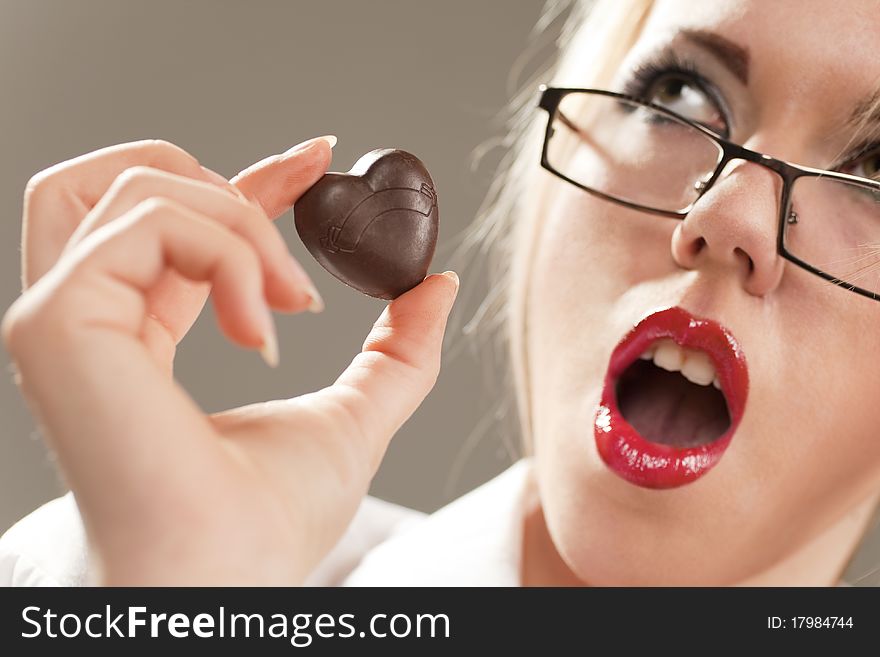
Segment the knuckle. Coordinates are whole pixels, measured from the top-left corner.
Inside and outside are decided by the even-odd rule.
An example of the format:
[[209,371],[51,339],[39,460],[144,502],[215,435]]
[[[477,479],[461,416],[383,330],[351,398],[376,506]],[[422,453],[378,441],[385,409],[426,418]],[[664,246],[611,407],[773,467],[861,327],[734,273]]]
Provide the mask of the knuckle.
[[439,357],[426,353],[421,353],[418,358],[410,358],[403,361],[405,375],[409,377],[412,383],[422,394],[427,395],[435,384],[439,376],[440,368]]
[[153,217],[161,215],[166,213],[172,209],[173,205],[169,199],[158,196],[150,196],[139,203],[137,208],[140,208],[141,214]]
[[48,190],[52,187],[52,183],[56,176],[57,169],[51,168],[39,172],[32,176],[26,184],[24,193],[25,205],[26,207],[38,201],[45,196]]
[[148,139],[140,142],[143,150],[152,156],[159,158],[168,158],[183,157],[190,160],[195,160],[195,158],[185,150],[169,141],[162,139]]
[[20,355],[24,348],[38,338],[41,326],[52,326],[53,322],[45,316],[48,304],[36,303],[32,294],[25,293],[14,302],[5,313],[0,324],[0,332],[6,351],[15,356]]
[[4,345],[9,353],[15,353],[20,345],[22,337],[28,333],[18,300],[6,311],[0,323],[0,334]]
[[414,387],[422,396],[426,396],[432,390],[438,379],[440,370],[439,363],[436,367],[433,363],[429,363],[414,369],[410,368],[412,383]]
[[369,334],[363,346],[363,351],[379,353],[395,362],[400,376],[405,377],[407,384],[427,394],[436,382],[440,371],[440,356],[425,343],[425,336],[402,335],[391,328],[386,326],[376,326]]
[[128,183],[136,182],[145,178],[154,177],[155,171],[153,168],[145,165],[135,165],[130,167],[129,167],[117,176],[117,181]]
[[128,154],[128,159],[161,169],[169,167],[194,174],[201,169],[197,158],[182,148],[168,141],[161,139],[147,139],[128,144],[125,149]]
[[132,222],[135,224],[150,224],[160,222],[174,210],[175,206],[173,202],[166,198],[155,196],[151,196],[139,202],[135,207],[132,212],[133,217]]
[[116,177],[112,186],[113,190],[117,192],[123,190],[134,191],[146,186],[156,177],[155,170],[148,166],[140,165],[127,168]]

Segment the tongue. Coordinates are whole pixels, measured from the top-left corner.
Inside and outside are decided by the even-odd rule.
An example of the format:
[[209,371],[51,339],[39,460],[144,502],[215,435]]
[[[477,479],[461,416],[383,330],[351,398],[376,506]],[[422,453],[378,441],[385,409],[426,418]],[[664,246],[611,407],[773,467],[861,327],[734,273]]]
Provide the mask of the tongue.
[[711,442],[721,436],[731,424],[724,396],[714,386],[701,386],[690,382],[678,372],[669,372],[657,367],[650,361],[638,360],[625,371],[618,382],[617,390],[618,404],[623,417],[647,440],[676,447],[693,447]]

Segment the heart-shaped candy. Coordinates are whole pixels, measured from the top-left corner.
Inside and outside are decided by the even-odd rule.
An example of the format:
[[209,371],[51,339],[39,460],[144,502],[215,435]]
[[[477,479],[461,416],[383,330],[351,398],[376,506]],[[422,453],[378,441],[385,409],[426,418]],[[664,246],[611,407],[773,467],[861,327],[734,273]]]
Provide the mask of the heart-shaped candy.
[[393,299],[420,283],[425,278],[436,247],[439,220],[437,197],[433,180],[422,162],[412,154],[398,149],[378,149],[363,155],[347,173],[328,172],[294,204],[295,226],[301,239],[314,258],[328,271],[344,283],[370,296],[388,300]]

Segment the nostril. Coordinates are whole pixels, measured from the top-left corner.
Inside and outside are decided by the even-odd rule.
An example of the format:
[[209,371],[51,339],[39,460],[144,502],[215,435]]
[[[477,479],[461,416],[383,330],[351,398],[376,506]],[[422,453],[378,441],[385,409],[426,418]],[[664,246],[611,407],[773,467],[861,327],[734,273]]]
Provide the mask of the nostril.
[[753,272],[755,267],[753,259],[742,249],[739,246],[734,249],[735,254],[743,256],[747,260],[749,269],[749,273]]
[[694,255],[699,254],[703,249],[706,245],[706,240],[702,237],[700,237],[695,240],[692,248]]

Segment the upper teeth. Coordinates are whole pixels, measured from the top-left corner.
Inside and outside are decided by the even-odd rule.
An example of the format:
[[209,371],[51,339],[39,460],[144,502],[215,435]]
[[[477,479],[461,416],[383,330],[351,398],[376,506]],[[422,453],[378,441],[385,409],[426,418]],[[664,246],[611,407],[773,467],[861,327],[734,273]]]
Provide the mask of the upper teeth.
[[702,351],[683,348],[670,339],[662,339],[653,343],[640,357],[645,360],[652,360],[656,366],[672,372],[678,371],[688,380],[699,385],[713,385],[717,388],[722,389],[713,364],[708,354]]

